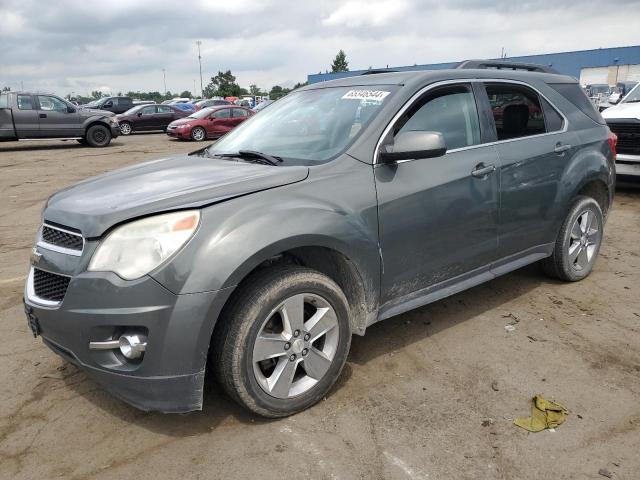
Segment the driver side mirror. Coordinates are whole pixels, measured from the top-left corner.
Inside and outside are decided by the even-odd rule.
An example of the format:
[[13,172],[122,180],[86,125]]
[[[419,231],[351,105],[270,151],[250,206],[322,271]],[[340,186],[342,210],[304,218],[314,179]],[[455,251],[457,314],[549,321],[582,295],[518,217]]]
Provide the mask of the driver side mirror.
[[67,106],[67,113],[75,113],[76,111],[76,109],[75,108],[71,106]]
[[142,115],[142,112],[138,112],[137,115],[139,117],[143,116]]
[[383,145],[379,154],[380,163],[390,163],[402,160],[407,160],[440,157],[444,155],[447,149],[443,135],[439,132],[427,131],[409,131],[398,134],[395,138],[392,144]]

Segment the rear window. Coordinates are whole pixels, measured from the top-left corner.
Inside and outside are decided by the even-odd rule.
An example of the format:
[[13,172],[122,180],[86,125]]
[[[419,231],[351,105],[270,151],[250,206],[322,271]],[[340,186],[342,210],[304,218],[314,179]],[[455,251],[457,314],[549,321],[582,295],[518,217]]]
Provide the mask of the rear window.
[[559,93],[597,123],[606,124],[606,122],[582,89],[577,83],[564,83],[560,84],[547,84]]

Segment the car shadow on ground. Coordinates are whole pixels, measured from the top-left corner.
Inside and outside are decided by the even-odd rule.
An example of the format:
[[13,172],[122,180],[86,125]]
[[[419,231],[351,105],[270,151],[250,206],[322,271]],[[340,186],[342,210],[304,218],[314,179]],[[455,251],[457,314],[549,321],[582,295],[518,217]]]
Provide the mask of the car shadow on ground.
[[[543,283],[555,283],[542,274],[537,265],[533,265],[435,303],[389,319],[369,327],[365,337],[354,336],[348,361],[339,379],[328,394],[327,399],[348,383],[355,365],[363,365],[375,358],[395,351],[471,319],[529,292]],[[156,412],[142,412],[113,397],[95,384],[87,389],[87,382],[93,382],[77,371],[73,381],[68,381],[67,386],[105,412],[153,432],[176,437],[190,436],[210,432],[230,418],[245,424],[262,424],[276,421],[254,415],[241,407],[228,397],[208,374],[205,384],[203,411],[184,414],[164,414]],[[77,375],[82,375],[86,381],[78,381]]]

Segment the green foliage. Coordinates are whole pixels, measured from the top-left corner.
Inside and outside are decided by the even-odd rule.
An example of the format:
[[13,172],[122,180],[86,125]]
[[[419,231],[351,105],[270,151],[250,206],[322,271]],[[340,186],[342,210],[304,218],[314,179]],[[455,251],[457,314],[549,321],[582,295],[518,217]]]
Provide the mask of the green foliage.
[[104,92],[98,91],[92,91],[90,96],[93,100],[97,100],[103,97],[104,96],[106,96],[107,95],[102,93]]
[[269,93],[269,98],[272,100],[276,100],[282,97],[291,91],[291,89],[281,87],[281,86],[277,85],[272,87],[271,91]]
[[184,98],[192,98],[192,93],[190,91],[186,91],[186,90],[180,93],[179,97]]
[[210,83],[205,88],[203,94],[208,98],[215,96],[227,97],[232,96],[241,96],[241,87],[236,82],[236,78],[229,69],[225,72],[219,71],[215,77],[212,77]]
[[331,66],[332,72],[344,72],[349,71],[348,64],[345,52],[341,49],[336,56]]

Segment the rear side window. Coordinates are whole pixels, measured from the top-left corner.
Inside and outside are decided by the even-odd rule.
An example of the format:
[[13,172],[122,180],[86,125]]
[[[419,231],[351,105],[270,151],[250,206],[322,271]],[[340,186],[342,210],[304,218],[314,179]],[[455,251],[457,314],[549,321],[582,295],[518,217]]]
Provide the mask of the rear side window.
[[562,117],[558,111],[547,101],[542,97],[541,100],[544,112],[545,122],[547,132],[555,132],[560,131],[563,127],[564,121]]
[[509,84],[488,84],[486,88],[494,120],[498,140],[503,140],[524,137],[546,133],[545,120],[539,97],[536,92],[524,86]]
[[174,113],[174,111],[171,107],[162,105],[161,105],[157,107],[159,113]]
[[442,133],[448,150],[470,146],[480,143],[480,128],[475,99],[470,86],[465,85],[442,88],[429,93],[410,108],[394,127],[393,135],[408,131],[432,131]]
[[218,110],[213,113],[213,118],[221,119],[222,118],[230,118],[231,116],[231,110],[232,109],[226,108]]
[[248,116],[248,112],[246,110],[240,109],[235,109],[234,107],[233,112],[233,117],[244,117]]
[[598,123],[602,124],[606,123],[604,119],[582,89],[577,83],[563,83],[559,84],[547,84],[559,93],[593,120]]
[[21,110],[32,110],[34,109],[31,95],[17,95],[17,100],[18,108]]

